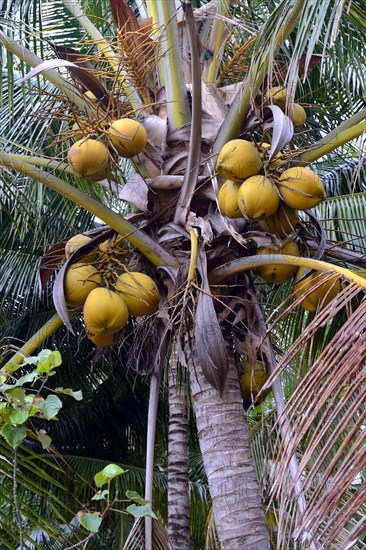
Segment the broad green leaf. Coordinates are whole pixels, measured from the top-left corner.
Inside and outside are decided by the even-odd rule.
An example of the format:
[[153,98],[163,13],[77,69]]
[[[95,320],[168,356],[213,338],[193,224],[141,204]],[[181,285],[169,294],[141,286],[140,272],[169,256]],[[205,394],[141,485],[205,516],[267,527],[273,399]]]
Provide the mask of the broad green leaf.
[[4,384],[6,381],[8,377],[4,375],[0,375],[0,384]]
[[24,424],[25,421],[29,418],[30,414],[30,413],[29,409],[22,408],[22,409],[17,410],[13,410],[11,414],[9,419],[12,424],[18,424],[16,425]]
[[74,391],[70,388],[65,388],[59,387],[54,389],[55,392],[60,393],[73,397],[75,400],[80,401],[83,399],[82,390]]
[[41,373],[48,373],[53,369],[61,365],[62,361],[60,352],[56,351],[47,350],[43,350],[39,355],[39,359],[37,363],[37,371]]
[[108,490],[105,490],[101,491],[97,491],[94,496],[93,496],[91,500],[106,500],[107,495],[108,497],[109,492]]
[[15,449],[23,440],[26,436],[26,429],[22,426],[14,426],[9,423],[3,426],[1,433],[11,447]]
[[19,403],[25,403],[26,399],[26,395],[24,389],[20,387],[15,387],[11,389],[6,391],[6,397],[12,399],[10,400],[15,401]]
[[8,404],[3,402],[4,403],[0,403],[0,422],[1,424],[5,424],[9,422],[10,416],[12,412],[12,409],[8,407]]
[[139,493],[135,491],[127,490],[126,492],[126,496],[131,500],[140,505],[145,505],[149,503],[149,500],[145,500]]
[[46,434],[45,430],[39,430],[37,433],[37,438],[41,444],[43,449],[47,449],[50,445],[52,441],[51,437],[50,437]]
[[127,511],[132,514],[135,518],[146,517],[150,517],[155,519],[159,519],[157,517],[149,505],[140,506],[135,504],[133,504],[128,507],[127,506]]
[[97,532],[102,521],[101,513],[97,512],[92,513],[88,512],[78,512],[77,516],[80,523],[84,528],[91,532]]
[[47,396],[46,400],[42,402],[39,404],[39,408],[46,418],[49,420],[53,418],[57,415],[59,411],[62,407],[62,403],[60,399],[55,395],[50,395],[48,396]]
[[105,467],[102,471],[98,472],[94,477],[94,480],[97,487],[100,487],[107,483],[112,479],[117,476],[122,474],[126,472],[116,464],[109,464],[109,465]]

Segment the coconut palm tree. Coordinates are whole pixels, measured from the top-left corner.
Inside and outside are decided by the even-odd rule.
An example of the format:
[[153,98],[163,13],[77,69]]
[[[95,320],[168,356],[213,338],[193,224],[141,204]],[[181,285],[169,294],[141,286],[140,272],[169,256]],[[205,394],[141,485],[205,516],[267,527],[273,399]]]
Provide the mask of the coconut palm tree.
[[[215,165],[216,158],[233,138],[252,147],[263,171],[286,193],[280,179],[284,169],[312,164],[319,173],[336,165],[337,156],[356,158],[366,124],[358,37],[364,32],[361,1],[347,7],[324,0],[315,6],[310,2],[256,3],[248,17],[247,7],[240,2],[217,1],[198,6],[172,1],[140,3],[135,12],[125,2],[113,3],[93,21],[73,2],[64,3],[90,38],[80,55],[81,44],[72,43],[73,51],[54,39],[50,46],[43,42],[43,58],[33,53],[27,33],[24,39],[10,23],[0,37],[8,53],[34,68],[25,81],[27,87],[34,77],[40,78],[44,102],[40,114],[60,126],[52,138],[52,155],[35,143],[33,156],[19,155],[20,143],[7,142],[8,152],[1,153],[6,189],[13,189],[13,172],[31,178],[77,204],[128,239],[134,251],[127,268],[135,265],[158,281],[162,299],[158,314],[133,324],[133,339],[126,341],[134,368],[151,376],[147,473],[151,472],[157,390],[166,358],[171,357],[171,396],[184,410],[185,394],[176,382],[178,372],[189,373],[190,390],[218,536],[222,548],[270,548],[261,496],[276,516],[279,548],[286,547],[294,536],[301,548],[361,543],[362,508],[360,484],[363,465],[360,447],[365,416],[361,404],[364,379],[364,304],[358,293],[366,284],[356,269],[364,266],[362,230],[363,194],[323,203],[328,210],[316,216],[308,211],[286,236],[299,242],[302,256],[267,253],[256,255],[256,247],[279,243],[274,226],[257,216],[227,218],[218,196],[229,161]],[[84,184],[62,160],[76,132],[108,144],[109,124],[120,118],[139,119],[147,131],[148,144],[133,160],[134,171],[126,183],[115,149],[111,144],[112,176],[106,178],[104,191],[135,206],[138,212],[127,220],[100,201],[98,184]],[[243,412],[238,369],[245,355],[251,368],[259,358],[265,366],[274,398],[263,407],[262,431],[252,422],[255,444],[251,450],[248,426]],[[248,272],[270,265],[313,268],[329,274],[327,279],[316,277],[293,297],[291,285],[264,286]],[[21,351],[28,354],[62,323],[71,326],[62,288],[64,268],[56,278],[54,295],[57,313],[40,336],[31,339]],[[326,305],[316,304],[314,313],[298,312],[301,302],[326,283],[335,286],[342,276],[342,290]],[[186,498],[170,524],[170,538],[187,548],[189,534],[181,519],[187,517]],[[309,123],[293,132],[294,99],[309,108]],[[188,477],[180,475],[171,480],[172,494],[185,494]],[[280,109],[275,86],[287,92]],[[146,522],[146,548],[151,547],[151,524]],[[180,433],[172,414],[172,439]],[[151,501],[151,481],[147,478],[146,497]],[[343,219],[348,208],[361,214]],[[183,450],[187,421],[178,447]],[[79,250],[66,266],[87,252]],[[363,190],[365,183],[358,183],[349,190]],[[92,241],[97,247],[103,235]],[[66,66],[69,73],[55,71]],[[96,101],[84,92],[92,92]]]

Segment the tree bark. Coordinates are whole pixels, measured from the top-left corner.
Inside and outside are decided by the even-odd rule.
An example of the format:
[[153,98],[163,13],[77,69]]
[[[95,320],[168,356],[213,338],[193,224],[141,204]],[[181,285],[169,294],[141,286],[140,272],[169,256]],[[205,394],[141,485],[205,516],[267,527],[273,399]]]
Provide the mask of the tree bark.
[[186,385],[177,381],[177,370],[176,353],[172,351],[168,374],[169,398],[169,424],[168,447],[168,535],[173,548],[185,550],[190,548],[190,523],[189,478],[189,426],[188,407],[186,391]]
[[199,365],[194,360],[189,361],[190,381],[200,445],[212,500],[216,526],[222,550],[270,550],[270,545],[268,531],[266,525],[265,516],[261,503],[261,496],[250,445],[249,433],[242,405],[238,374],[235,364],[231,361],[223,395],[221,399],[218,393],[206,380]]

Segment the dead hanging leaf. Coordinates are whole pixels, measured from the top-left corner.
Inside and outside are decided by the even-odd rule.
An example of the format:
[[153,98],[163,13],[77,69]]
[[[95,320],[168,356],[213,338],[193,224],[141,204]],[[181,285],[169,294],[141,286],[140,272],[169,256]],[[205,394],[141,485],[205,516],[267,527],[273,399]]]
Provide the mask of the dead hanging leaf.
[[65,256],[65,245],[68,239],[65,239],[54,244],[46,253],[41,259],[39,270],[39,291],[42,292],[46,286],[47,283]]
[[71,62],[77,66],[77,68],[69,67],[68,69],[71,75],[87,90],[91,91],[101,104],[106,108],[108,108],[109,102],[109,93],[107,89],[99,79],[93,74],[94,68],[93,64],[89,61],[86,60],[85,56],[78,51],[72,48],[64,46],[60,46],[50,42],[49,43],[55,52],[58,58]]
[[128,178],[126,183],[119,189],[118,194],[119,199],[125,200],[134,206],[139,210],[145,212],[147,211],[148,197],[148,188],[143,178],[136,172]]
[[279,151],[286,145],[290,142],[293,136],[294,130],[293,124],[290,118],[284,114],[282,110],[278,106],[274,105],[269,105],[265,107],[264,112],[268,109],[272,110],[273,120],[273,126],[272,143],[271,148],[269,153],[268,162],[272,160]]
[[[83,68],[72,62],[62,59],[54,59],[50,60],[44,61],[32,69],[22,78],[16,81],[16,85],[19,85],[34,77],[41,73],[58,68],[65,67],[71,72],[72,69],[74,78],[77,78],[80,82],[84,81],[84,86],[95,94],[95,92],[103,97],[101,89],[97,83],[100,84],[97,78],[89,72],[89,69]],[[107,98],[103,99],[98,98],[100,102],[105,102],[108,106],[108,95]]]
[[149,143],[155,147],[159,148],[161,150],[164,148],[168,129],[166,120],[154,114],[149,114],[143,121],[143,125],[147,133]]
[[322,224],[311,210],[306,210],[305,212],[309,217],[318,234],[319,240],[318,248],[312,257],[312,259],[320,260],[322,258],[327,244],[325,231]]
[[113,16],[116,21],[118,30],[118,38],[122,51],[129,56],[133,56],[134,62],[142,72],[146,72],[146,68],[153,59],[154,51],[152,46],[153,42],[150,36],[151,30],[151,26],[150,22],[145,20],[145,24],[141,25],[137,19],[132,8],[123,0],[110,0],[110,4]]
[[228,357],[222,332],[218,320],[211,295],[208,281],[206,256],[204,250],[200,248],[197,268],[201,279],[201,286],[202,290],[199,292],[197,306],[195,311],[194,324],[194,340],[196,353],[201,365],[203,373],[208,382],[218,391],[221,397],[223,392],[229,367]]

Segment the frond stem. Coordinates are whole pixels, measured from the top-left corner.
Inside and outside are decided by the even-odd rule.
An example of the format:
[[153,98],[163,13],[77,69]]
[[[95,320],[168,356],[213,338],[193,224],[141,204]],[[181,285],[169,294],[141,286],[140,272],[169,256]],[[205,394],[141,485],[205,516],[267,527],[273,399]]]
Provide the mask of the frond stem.
[[88,196],[80,190],[51,174],[27,163],[23,163],[13,159],[11,155],[0,152],[0,163],[38,181],[71,200],[76,204],[87,210],[99,218],[126,238],[134,246],[155,266],[163,266],[178,267],[178,261],[159,245],[145,233],[135,227],[121,216],[110,209],[95,199]]
[[190,135],[188,155],[183,184],[182,185],[174,218],[174,222],[184,225],[186,221],[190,208],[191,202],[196,186],[198,176],[201,150],[202,122],[202,98],[200,57],[198,43],[198,38],[191,4],[182,4],[186,15],[186,24],[189,42],[191,57],[192,87],[192,119],[190,131]]
[[312,149],[300,155],[295,161],[294,165],[311,163],[344,144],[362,135],[366,130],[366,120],[341,131],[336,131],[334,130],[316,144],[312,146]]
[[20,365],[23,361],[25,357],[31,354],[49,337],[58,329],[63,326],[63,322],[58,314],[54,314],[49,321],[48,321],[30,338],[2,368],[6,371],[7,366],[14,365]]
[[258,255],[241,258],[214,269],[210,274],[210,283],[219,283],[237,274],[245,271],[254,269],[263,265],[270,265],[274,264],[287,265],[302,267],[306,267],[315,270],[327,272],[333,272],[343,276],[350,281],[354,282],[362,288],[366,288],[366,279],[348,269],[322,261],[288,255],[274,254],[264,254],[259,256]]

